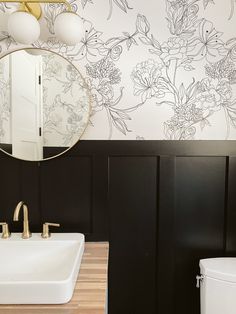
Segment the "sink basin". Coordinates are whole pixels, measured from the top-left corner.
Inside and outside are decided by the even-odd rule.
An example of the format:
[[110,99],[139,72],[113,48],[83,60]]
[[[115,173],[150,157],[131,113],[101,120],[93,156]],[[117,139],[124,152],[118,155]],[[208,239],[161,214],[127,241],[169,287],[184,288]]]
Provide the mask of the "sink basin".
[[40,234],[33,234],[31,238],[26,240],[21,239],[21,234],[16,233],[6,240],[0,239],[0,304],[61,304],[69,302],[72,297],[81,262],[84,249],[84,235],[79,233],[62,233],[52,234],[51,238],[47,239],[42,239]]

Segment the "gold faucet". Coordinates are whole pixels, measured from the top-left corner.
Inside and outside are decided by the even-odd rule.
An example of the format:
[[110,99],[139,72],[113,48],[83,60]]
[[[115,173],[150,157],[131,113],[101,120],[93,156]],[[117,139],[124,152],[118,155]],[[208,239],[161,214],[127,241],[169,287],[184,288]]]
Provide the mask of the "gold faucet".
[[0,222],[0,226],[2,226],[2,236],[0,236],[4,239],[5,239],[9,238],[11,234],[10,234],[8,226],[9,225],[5,222]]
[[22,201],[20,201],[17,205],[14,211],[13,221],[19,221],[19,213],[21,208],[23,207],[23,230],[22,237],[23,239],[27,239],[31,237],[31,233],[29,229],[28,211],[28,208],[26,204]]
[[49,231],[49,226],[60,227],[60,224],[54,223],[49,223],[47,222],[43,224],[43,231],[41,235],[42,238],[46,239],[51,237],[51,235]]

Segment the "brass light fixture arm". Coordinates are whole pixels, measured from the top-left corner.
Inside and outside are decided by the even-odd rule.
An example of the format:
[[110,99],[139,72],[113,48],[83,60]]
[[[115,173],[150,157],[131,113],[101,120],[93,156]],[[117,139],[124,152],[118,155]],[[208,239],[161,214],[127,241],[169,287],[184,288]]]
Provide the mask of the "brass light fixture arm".
[[38,7],[40,7],[40,4],[45,4],[49,3],[54,4],[59,4],[57,3],[63,4],[67,7],[67,11],[69,12],[73,12],[71,4],[66,0],[0,0],[0,3],[19,3],[20,5],[20,9],[24,9],[25,7],[25,11],[32,13],[34,15],[39,19],[41,15],[41,8],[40,11],[40,15],[39,12],[35,12],[36,5]]
[[71,4],[68,1],[64,0],[0,0],[0,2],[9,3],[18,3],[26,5],[24,4],[29,3],[39,3],[43,4],[50,3],[59,4],[57,3],[65,4],[67,7],[69,11],[73,11],[72,10]]

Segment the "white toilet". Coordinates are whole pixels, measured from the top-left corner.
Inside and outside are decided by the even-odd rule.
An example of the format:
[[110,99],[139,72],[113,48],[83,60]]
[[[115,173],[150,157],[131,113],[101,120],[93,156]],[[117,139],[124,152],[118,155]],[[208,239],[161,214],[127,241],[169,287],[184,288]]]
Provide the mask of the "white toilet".
[[210,259],[206,259],[200,260],[200,264],[201,276],[196,278],[200,281],[201,305],[201,314],[236,314],[236,258],[212,258]]

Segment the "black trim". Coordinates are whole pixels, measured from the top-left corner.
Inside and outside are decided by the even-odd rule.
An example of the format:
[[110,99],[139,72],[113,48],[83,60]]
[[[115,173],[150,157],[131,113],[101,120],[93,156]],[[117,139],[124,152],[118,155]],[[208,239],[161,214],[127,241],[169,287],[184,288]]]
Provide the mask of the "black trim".
[[121,140],[113,141],[98,141],[94,140],[88,141],[84,141],[82,140],[70,150],[67,154],[72,155],[90,154],[94,152],[97,155],[122,155],[157,156],[186,156],[236,156],[236,141],[119,141]]

